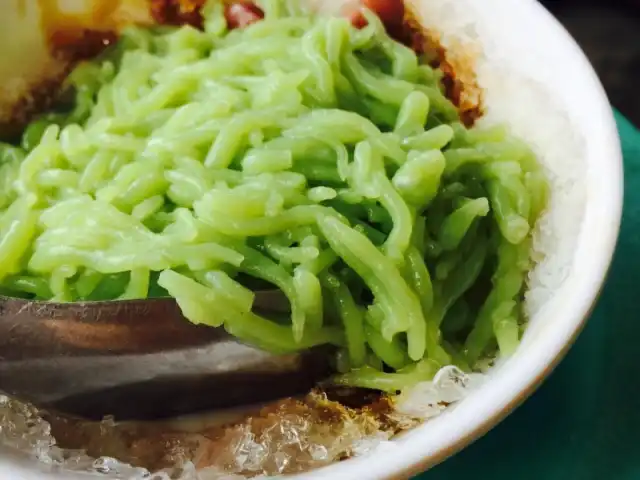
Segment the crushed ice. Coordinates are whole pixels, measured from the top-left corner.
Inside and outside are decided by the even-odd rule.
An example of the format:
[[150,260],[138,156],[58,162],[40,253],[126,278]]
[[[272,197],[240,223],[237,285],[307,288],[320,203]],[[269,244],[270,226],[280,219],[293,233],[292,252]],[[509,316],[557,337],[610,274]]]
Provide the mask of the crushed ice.
[[[249,418],[214,435],[203,433],[174,432],[169,435],[186,437],[196,448],[183,450],[191,455],[179,459],[169,456],[176,465],[151,474],[147,469],[129,465],[130,458],[91,457],[83,450],[63,449],[57,446],[49,424],[34,407],[0,394],[0,447],[19,451],[58,470],[99,473],[106,479],[147,480],[238,480],[298,472],[322,466],[350,456],[360,456],[396,448],[391,440],[394,430],[369,416],[350,414],[348,409],[343,409],[338,417],[324,418],[318,413],[323,408],[314,408],[293,402],[286,408],[282,407],[261,418]],[[395,421],[395,430],[410,428],[441,413],[448,406],[461,400],[471,391],[483,383],[485,376],[481,374],[467,374],[454,367],[445,367],[439,371],[432,381],[423,383],[395,398],[393,412],[389,417]],[[109,435],[120,435],[117,424],[108,420],[100,425],[99,431],[109,430]],[[158,440],[157,434],[140,440],[150,445],[149,440]],[[315,407],[322,407],[325,400],[319,399]]]

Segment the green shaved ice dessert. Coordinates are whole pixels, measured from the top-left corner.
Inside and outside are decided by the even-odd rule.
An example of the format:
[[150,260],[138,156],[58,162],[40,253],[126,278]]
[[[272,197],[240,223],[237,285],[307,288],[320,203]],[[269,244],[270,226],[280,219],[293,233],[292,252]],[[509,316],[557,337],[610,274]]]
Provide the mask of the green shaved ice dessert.
[[[0,146],[0,288],[3,295],[43,301],[70,302],[173,296],[189,321],[225,329],[240,340],[269,351],[287,353],[327,344],[336,347],[337,384],[394,392],[431,378],[441,366],[452,364],[469,371],[486,355],[509,355],[517,347],[525,321],[522,305],[534,224],[544,209],[548,190],[544,173],[529,148],[502,128],[465,128],[454,105],[443,93],[440,72],[422,63],[414,51],[389,37],[379,18],[367,11],[365,27],[356,29],[347,19],[312,15],[296,2],[264,1],[264,20],[229,31],[220,2],[207,3],[203,31],[189,26],[128,30],[119,41],[94,60],[80,64],[67,79],[65,89],[75,95],[72,102],[37,118],[25,131],[20,144]],[[292,312],[288,318],[268,318],[252,310],[255,289],[279,289],[289,300]]]

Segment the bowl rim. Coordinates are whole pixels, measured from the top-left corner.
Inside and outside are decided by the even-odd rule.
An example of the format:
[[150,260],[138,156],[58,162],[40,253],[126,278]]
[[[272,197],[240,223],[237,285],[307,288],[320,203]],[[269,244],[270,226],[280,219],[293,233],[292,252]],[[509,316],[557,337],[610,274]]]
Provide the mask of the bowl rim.
[[[564,48],[571,50],[571,55],[579,60],[581,68],[579,75],[589,79],[590,105],[601,120],[601,142],[606,148],[610,162],[607,175],[602,178],[602,193],[598,199],[602,203],[601,209],[607,213],[596,231],[600,239],[588,276],[575,294],[578,299],[571,302],[570,314],[552,338],[515,365],[506,364],[487,384],[482,409],[476,409],[476,416],[466,416],[466,424],[430,453],[425,453],[419,437],[421,429],[428,428],[428,423],[415,428],[411,446],[403,445],[403,449],[394,449],[387,453],[358,457],[290,477],[317,480],[330,478],[347,479],[362,477],[374,480],[387,480],[405,478],[421,473],[456,453],[483,435],[505,418],[536,390],[564,357],[584,326],[603,287],[616,247],[622,214],[623,192],[623,159],[615,120],[604,89],[586,56],[565,28],[536,0],[519,0],[518,3],[529,9],[537,23],[544,23],[563,39]],[[0,452],[0,478],[13,478],[26,480],[92,478],[85,474],[76,473],[48,472],[32,460],[17,452],[2,448]],[[463,415],[454,411],[446,417],[456,416],[460,425]],[[515,394],[502,397],[496,394],[509,389]],[[587,229],[583,221],[582,230]]]

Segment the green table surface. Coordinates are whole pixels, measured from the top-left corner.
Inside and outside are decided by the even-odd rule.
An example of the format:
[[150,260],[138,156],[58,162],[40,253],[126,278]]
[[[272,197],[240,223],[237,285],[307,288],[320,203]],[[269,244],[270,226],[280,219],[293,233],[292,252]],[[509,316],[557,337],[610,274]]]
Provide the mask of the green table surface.
[[481,439],[442,464],[419,476],[415,480],[483,479],[538,480],[640,479],[640,208],[640,132],[618,113],[616,117],[623,147],[625,176],[624,210],[620,238],[609,278],[595,310],[585,329],[565,359],[538,391],[509,417]]

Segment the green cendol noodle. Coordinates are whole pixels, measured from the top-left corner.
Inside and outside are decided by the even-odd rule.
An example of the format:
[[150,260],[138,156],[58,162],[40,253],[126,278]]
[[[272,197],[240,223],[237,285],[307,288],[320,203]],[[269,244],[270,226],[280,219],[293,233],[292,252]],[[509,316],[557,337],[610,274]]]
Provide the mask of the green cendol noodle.
[[[0,286],[4,295],[62,302],[174,296],[189,321],[223,328],[242,340],[274,352],[290,352],[328,343],[338,347],[336,383],[394,391],[430,378],[445,363],[471,369],[482,355],[510,353],[516,348],[524,322],[522,308],[524,281],[530,266],[531,227],[545,206],[546,182],[531,150],[501,129],[467,129],[459,122],[456,108],[442,93],[440,72],[421,64],[413,51],[389,38],[376,15],[367,14],[368,26],[356,30],[345,18],[314,18],[293,2],[259,1],[266,19],[228,33],[221,5],[211,1],[206,8],[204,32],[190,27],[128,30],[118,44],[96,60],[80,65],[67,80],[67,90],[75,94],[74,106],[42,116],[25,130],[21,146],[1,145],[0,222]],[[253,291],[277,286],[291,302],[291,318],[265,317],[252,312]]]

